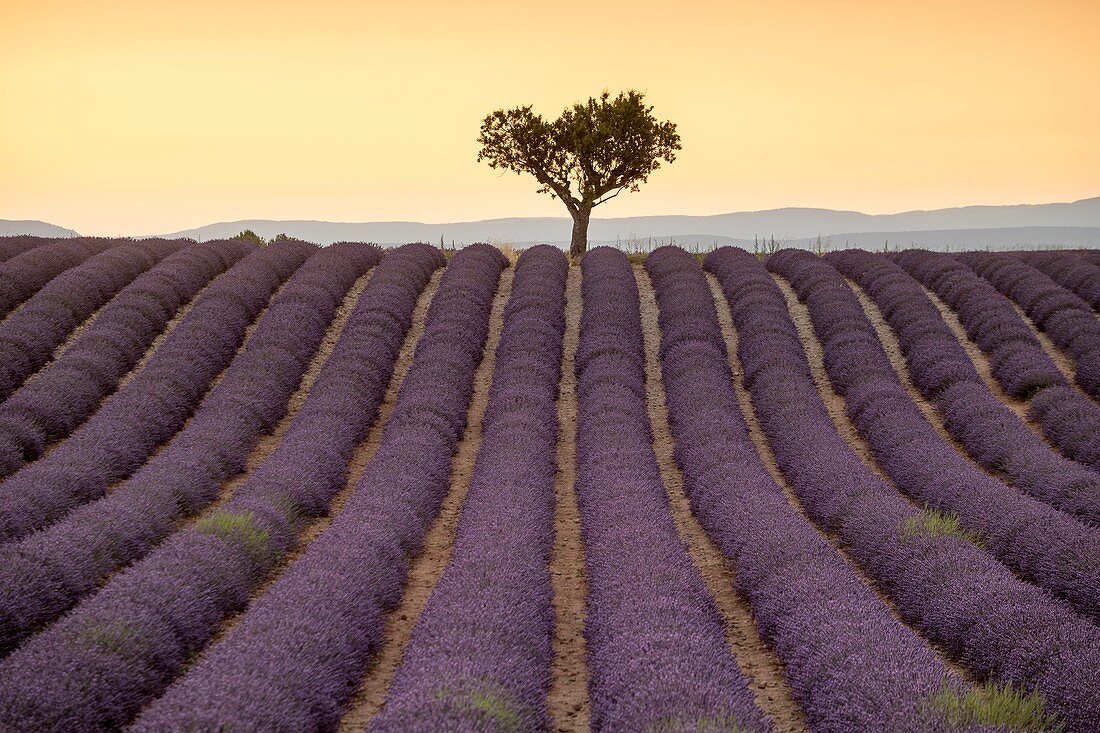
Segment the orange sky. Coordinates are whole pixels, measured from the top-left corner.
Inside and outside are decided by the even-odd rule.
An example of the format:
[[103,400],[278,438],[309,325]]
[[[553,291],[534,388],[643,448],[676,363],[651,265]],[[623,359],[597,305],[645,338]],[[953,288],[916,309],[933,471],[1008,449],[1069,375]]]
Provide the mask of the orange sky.
[[478,122],[492,108],[527,103],[554,116],[567,104],[605,89],[645,89],[659,116],[678,122],[684,148],[676,163],[655,173],[640,193],[620,196],[596,215],[710,213],[805,204],[877,212],[978,203],[1047,202],[1100,195],[1100,1],[1035,0],[891,2],[887,0],[715,2],[521,2],[292,2],[0,1],[0,218],[38,218],[93,234],[143,234],[241,218],[306,218],[352,221],[407,219],[435,222],[508,216],[565,215],[559,203],[535,194],[535,182],[476,163]]

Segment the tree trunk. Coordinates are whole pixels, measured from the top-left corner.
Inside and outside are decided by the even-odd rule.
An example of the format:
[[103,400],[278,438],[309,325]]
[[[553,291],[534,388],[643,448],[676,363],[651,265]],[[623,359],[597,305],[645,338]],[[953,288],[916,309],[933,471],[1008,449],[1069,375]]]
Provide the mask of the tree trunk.
[[573,258],[579,257],[585,253],[587,248],[587,233],[591,212],[591,208],[578,208],[573,214],[573,222],[572,236],[570,248],[570,256]]

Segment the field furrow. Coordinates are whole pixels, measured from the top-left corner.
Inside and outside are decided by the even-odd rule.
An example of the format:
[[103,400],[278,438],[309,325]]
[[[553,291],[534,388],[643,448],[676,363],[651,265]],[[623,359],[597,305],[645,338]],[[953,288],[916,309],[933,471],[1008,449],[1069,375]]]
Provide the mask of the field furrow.
[[576,492],[577,387],[575,364],[583,306],[580,268],[573,266],[568,269],[565,293],[565,320],[557,411],[559,431],[556,453],[557,468],[555,476],[554,545],[550,560],[551,583],[555,616],[550,688],[547,697],[547,707],[556,733],[566,733],[589,729],[591,707],[588,691],[587,651],[583,631],[586,612],[587,584],[584,563],[584,550]]

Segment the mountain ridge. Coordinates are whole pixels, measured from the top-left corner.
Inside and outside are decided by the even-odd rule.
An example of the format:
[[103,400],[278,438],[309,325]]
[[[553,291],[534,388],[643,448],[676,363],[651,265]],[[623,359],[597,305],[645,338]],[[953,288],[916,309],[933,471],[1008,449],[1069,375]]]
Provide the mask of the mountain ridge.
[[[1071,202],[1038,204],[978,205],[877,214],[813,207],[789,207],[708,215],[669,215],[593,218],[588,235],[591,242],[638,243],[652,239],[752,242],[756,237],[794,242],[824,238],[859,237],[937,232],[940,239],[958,237],[952,232],[1001,229],[1002,240],[1025,235],[1043,244],[1045,238],[1055,237],[1054,244],[1064,237],[1093,241],[1093,234],[1076,230],[1100,228],[1100,196]],[[387,244],[421,241],[463,244],[481,240],[522,244],[537,242],[561,243],[569,239],[571,221],[565,217],[512,217],[443,223],[400,221],[338,222],[302,219],[246,219],[218,222],[155,236],[186,237],[202,240],[230,237],[248,228],[267,239],[281,233],[321,244],[342,240],[369,241]],[[41,222],[14,222],[0,219],[0,233],[36,233],[46,226],[52,233],[38,236],[77,236],[75,231]],[[14,231],[19,224],[36,227],[36,231]],[[998,235],[985,233],[985,239],[998,239]]]

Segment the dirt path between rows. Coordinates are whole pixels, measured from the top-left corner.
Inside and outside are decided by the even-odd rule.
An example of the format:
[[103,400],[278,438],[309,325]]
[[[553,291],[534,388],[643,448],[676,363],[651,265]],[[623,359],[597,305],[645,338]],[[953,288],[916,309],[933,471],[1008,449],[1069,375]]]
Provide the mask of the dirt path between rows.
[[204,516],[221,508],[233,495],[249,474],[275,451],[306,400],[316,380],[330,356],[351,314],[374,272],[373,268],[357,279],[346,293],[310,362],[297,389],[289,398],[284,415],[271,432],[261,436],[246,459],[244,469],[237,475],[224,482],[218,493],[217,498],[198,514],[182,523],[181,530],[201,520]]
[[[411,364],[417,344],[424,331],[426,314],[444,271],[440,267],[420,295],[413,313],[412,323],[401,347],[383,400],[366,439],[357,446],[349,463],[345,486],[333,497],[327,514],[316,519],[305,527],[299,535],[296,546],[282,558],[278,566],[250,595],[249,605],[260,597],[276,582],[282,571],[293,563],[321,533],[325,531],[342,510],[380,444],[382,435],[392,413],[400,387]],[[210,649],[231,631],[240,621],[247,610],[247,606],[236,614],[226,619],[204,648]]]
[[1028,420],[1027,414],[1028,408],[1027,400],[1014,397],[1008,394],[992,374],[992,368],[989,358],[969,336],[960,320],[953,310],[932,291],[922,284],[917,282],[929,299],[936,307],[944,321],[966,353],[989,390],[1015,413],[1019,419],[1041,438],[1046,439],[1039,426]]
[[469,488],[482,435],[482,419],[487,406],[495,361],[496,351],[503,328],[503,311],[511,292],[514,268],[508,267],[501,276],[489,319],[489,329],[482,359],[475,372],[473,392],[467,412],[467,425],[451,463],[451,485],[439,512],[429,527],[421,552],[412,560],[402,599],[397,608],[387,614],[382,645],[361,682],[339,725],[338,731],[360,733],[384,706],[385,698],[409,641],[416,622],[450,559],[458,520]]
[[[800,499],[781,471],[757,417],[750,396],[743,383],[743,371],[737,349],[738,338],[728,303],[716,278],[708,272],[707,277],[714,298],[727,348],[737,398],[749,428],[750,435],[765,466],[781,489],[791,505],[807,523],[825,537],[854,571],[864,584],[873,591],[884,605],[901,625],[908,628],[940,656],[947,668],[969,683],[974,683],[974,679],[967,670],[955,662],[919,631],[905,621],[888,595],[884,593],[863,568],[848,555],[838,537],[821,529],[808,515]],[[830,411],[837,406],[835,402],[831,408],[827,399],[826,406]],[[820,392],[821,384],[815,374],[815,379]],[[804,336],[803,340],[804,348],[807,342]],[[843,413],[843,402],[839,407]]]
[[650,279],[643,267],[635,265],[634,272],[639,291],[646,363],[646,380],[647,406],[653,433],[653,445],[669,500],[674,521],[696,567],[699,571],[724,620],[727,640],[758,706],[770,719],[776,730],[782,733],[800,733],[808,730],[805,714],[795,701],[780,658],[760,637],[749,602],[736,592],[734,569],[692,513],[690,502],[684,491],[682,473],[674,458],[674,439],[671,431],[659,355],[661,332],[658,319],[659,309]]
[[587,588],[584,550],[575,485],[576,477],[577,387],[574,369],[582,307],[580,266],[571,266],[566,287],[566,324],[557,410],[559,426],[555,483],[555,543],[550,561],[551,581],[556,622],[552,648],[551,685],[547,700],[548,708],[556,733],[570,733],[589,730],[590,724],[590,701],[588,695],[587,649],[584,634]]
[[[1100,402],[1098,399],[1087,393],[1076,380],[1077,368],[1077,363],[1076,359],[1056,345],[1045,332],[1040,329],[1028,316],[1024,310],[1012,299],[1006,298],[1019,316],[1031,331],[1047,354],[1072,387],[1085,397],[1091,400]],[[1096,316],[1100,319],[1100,313]]]

